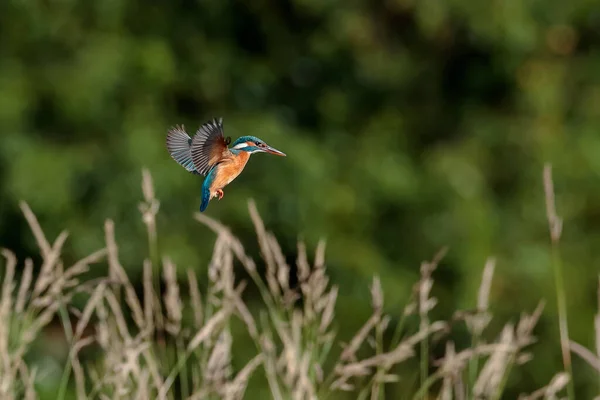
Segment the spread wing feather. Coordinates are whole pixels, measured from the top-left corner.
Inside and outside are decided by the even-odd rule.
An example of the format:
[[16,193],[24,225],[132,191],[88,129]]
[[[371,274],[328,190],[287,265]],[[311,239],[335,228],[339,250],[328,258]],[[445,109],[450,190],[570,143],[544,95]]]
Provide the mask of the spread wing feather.
[[202,175],[206,175],[214,165],[230,155],[230,151],[228,150],[226,141],[223,134],[223,130],[222,117],[219,120],[213,119],[213,121],[205,123],[201,126],[192,140],[191,145],[191,152],[192,160],[196,170]]
[[169,153],[174,160],[185,168],[186,170],[195,174],[199,174],[196,170],[192,157],[191,150],[191,146],[192,140],[186,132],[184,126],[175,126],[168,131],[166,142],[167,148]]

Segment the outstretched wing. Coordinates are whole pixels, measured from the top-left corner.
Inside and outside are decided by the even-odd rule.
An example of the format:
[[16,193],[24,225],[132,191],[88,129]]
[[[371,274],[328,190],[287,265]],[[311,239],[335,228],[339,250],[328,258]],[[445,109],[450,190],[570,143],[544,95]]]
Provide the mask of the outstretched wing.
[[192,140],[186,132],[184,126],[176,126],[169,129],[166,140],[167,149],[172,158],[178,163],[183,166],[186,170],[195,174],[199,174],[196,170],[192,157],[191,148]]
[[201,126],[192,140],[191,147],[191,155],[196,171],[205,176],[213,166],[223,159],[227,157],[230,153],[227,147],[227,143],[223,135],[223,130],[222,117],[219,120],[213,119],[213,121],[205,123]]

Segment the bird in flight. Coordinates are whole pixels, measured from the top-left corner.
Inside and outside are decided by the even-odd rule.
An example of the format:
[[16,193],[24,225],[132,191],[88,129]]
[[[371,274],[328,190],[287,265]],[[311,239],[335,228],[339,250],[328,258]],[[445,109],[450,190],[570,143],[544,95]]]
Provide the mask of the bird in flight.
[[[169,129],[166,140],[167,149],[172,158],[188,171],[194,174],[205,176],[202,186],[200,211],[203,212],[212,198],[216,197],[220,200],[224,195],[223,188],[230,183],[241,173],[249,159],[251,154],[255,153],[264,152],[281,156],[287,156],[282,152],[269,146],[262,140],[253,136],[242,136],[232,143],[230,137],[225,138],[224,134],[222,118],[217,119],[202,124],[193,138],[188,135],[183,126],[176,126]],[[227,147],[231,143],[231,148]]]

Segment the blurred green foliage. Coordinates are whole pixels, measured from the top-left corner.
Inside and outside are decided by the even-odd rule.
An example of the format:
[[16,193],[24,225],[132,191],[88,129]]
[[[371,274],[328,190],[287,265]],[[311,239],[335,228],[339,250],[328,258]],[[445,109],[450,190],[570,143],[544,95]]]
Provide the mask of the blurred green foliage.
[[[232,227],[250,245],[255,241],[245,199],[255,198],[269,228],[282,240],[291,261],[295,256],[295,240],[302,236],[312,248],[319,237],[327,237],[329,270],[341,287],[338,313],[342,323],[356,328],[369,311],[366,284],[374,273],[382,277],[388,307],[400,311],[417,277],[419,263],[447,244],[450,250],[437,275],[438,314],[447,316],[457,307],[472,307],[486,257],[497,256],[498,264],[490,305],[498,316],[511,318],[544,298],[548,302],[529,376],[513,377],[513,388],[526,391],[544,384],[561,365],[542,183],[543,162],[553,163],[559,214],[565,219],[562,244],[572,339],[593,347],[600,234],[600,9],[594,0],[540,1],[394,0],[174,1],[106,0],[95,2],[68,0],[9,0],[0,2],[0,244],[14,249],[22,257],[35,251],[34,242],[18,210],[18,200],[27,200],[49,234],[55,235],[64,227],[72,233],[67,257],[77,259],[102,246],[104,218],[115,218],[122,260],[133,276],[139,275],[147,244],[137,206],[141,198],[141,167],[150,168],[161,205],[159,220],[159,247],[181,266],[197,265],[200,274],[210,258],[214,236],[190,217],[199,208],[201,180],[177,165],[165,150],[165,134],[169,126],[183,123],[192,134],[207,119],[223,116],[227,136],[256,135],[289,155],[285,159],[262,155],[254,156],[241,176],[226,188],[224,200],[212,202],[206,212]],[[596,388],[588,367],[575,358],[576,387],[582,398],[591,398]]]

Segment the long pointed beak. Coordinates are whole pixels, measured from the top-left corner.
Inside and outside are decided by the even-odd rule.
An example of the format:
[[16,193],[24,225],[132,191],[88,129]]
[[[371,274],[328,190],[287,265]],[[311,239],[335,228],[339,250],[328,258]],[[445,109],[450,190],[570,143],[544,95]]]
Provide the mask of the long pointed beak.
[[265,152],[276,155],[281,156],[286,156],[286,154],[272,147],[268,146],[264,149]]

